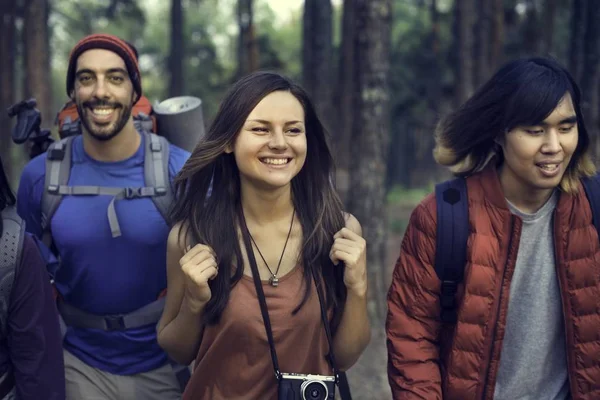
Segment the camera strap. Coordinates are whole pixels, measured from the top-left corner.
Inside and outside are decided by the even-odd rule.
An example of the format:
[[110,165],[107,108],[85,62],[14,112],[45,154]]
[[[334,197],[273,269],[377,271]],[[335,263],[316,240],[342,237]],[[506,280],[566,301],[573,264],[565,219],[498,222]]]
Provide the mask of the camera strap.
[[[279,381],[282,377],[276,352],[266,300],[262,286],[258,269],[251,242],[250,236],[241,205],[239,207],[239,221],[246,250],[252,273],[265,328],[270,348],[271,356],[276,378]],[[313,268],[313,279],[315,283],[320,305],[322,322],[324,326],[329,348],[328,360],[333,370],[336,382],[339,385],[339,375],[333,351],[333,343],[327,315],[324,306],[324,301],[320,282],[317,278],[317,273]]]

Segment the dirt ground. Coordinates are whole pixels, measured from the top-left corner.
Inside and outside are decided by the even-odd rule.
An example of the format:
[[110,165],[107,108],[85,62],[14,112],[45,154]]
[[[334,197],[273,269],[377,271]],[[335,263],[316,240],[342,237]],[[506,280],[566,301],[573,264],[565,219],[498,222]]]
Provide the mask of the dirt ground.
[[[387,352],[385,338],[385,331],[384,327],[385,321],[371,321],[372,327],[372,337],[369,345],[355,366],[350,369],[347,374],[351,389],[353,400],[388,400],[392,399],[387,377]],[[398,254],[403,234],[390,232],[388,234],[386,260],[386,292],[389,285],[393,270]],[[390,219],[395,218],[408,219],[412,210],[412,206],[407,206],[391,208],[388,211]]]

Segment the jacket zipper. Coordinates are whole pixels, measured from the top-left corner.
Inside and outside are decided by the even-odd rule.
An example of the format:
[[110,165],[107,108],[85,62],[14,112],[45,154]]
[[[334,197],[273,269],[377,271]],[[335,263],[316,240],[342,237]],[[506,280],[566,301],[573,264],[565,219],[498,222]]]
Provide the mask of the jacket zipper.
[[503,292],[502,287],[504,283],[509,262],[512,251],[512,244],[514,236],[514,221],[515,217],[511,213],[510,220],[510,237],[508,245],[508,251],[504,267],[500,284],[500,292],[498,300],[497,305],[495,316],[495,322],[493,328],[493,332],[488,361],[486,369],[485,377],[485,381],[484,388],[482,393],[481,400],[485,400],[486,393],[489,383],[489,379],[488,377],[492,361],[492,357],[494,352],[494,345],[496,338],[497,327],[499,318],[499,313],[501,305]]

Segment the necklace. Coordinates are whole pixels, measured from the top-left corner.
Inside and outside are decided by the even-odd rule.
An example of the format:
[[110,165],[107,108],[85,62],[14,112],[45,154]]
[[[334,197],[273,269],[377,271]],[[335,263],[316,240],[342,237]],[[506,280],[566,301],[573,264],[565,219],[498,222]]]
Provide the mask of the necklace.
[[273,287],[277,287],[279,283],[279,278],[277,277],[281,264],[291,233],[293,225],[295,213],[295,208],[294,210],[291,222],[289,231],[278,263],[275,274],[271,269],[267,263],[259,248],[251,234],[248,229],[248,233],[251,239],[253,244],[256,248],[260,256],[268,270],[271,275],[269,282]]

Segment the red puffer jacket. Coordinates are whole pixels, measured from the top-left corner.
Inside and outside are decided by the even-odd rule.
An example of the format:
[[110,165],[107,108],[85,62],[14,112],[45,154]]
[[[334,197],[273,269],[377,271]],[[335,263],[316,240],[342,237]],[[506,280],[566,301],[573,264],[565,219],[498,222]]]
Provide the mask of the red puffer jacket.
[[[458,321],[455,326],[443,326],[440,320],[440,283],[434,268],[436,241],[436,204],[434,195],[428,196],[413,212],[403,240],[388,296],[387,334],[389,383],[395,400],[432,399],[450,400],[487,400],[493,397],[507,315],[510,282],[515,267],[522,222],[509,211],[495,168],[488,168],[467,179],[470,229],[464,283],[458,290]],[[563,306],[571,396],[573,400],[600,400],[600,242],[592,221],[592,212],[582,187],[579,192],[571,195],[561,194],[554,216],[554,237],[557,271]]]

